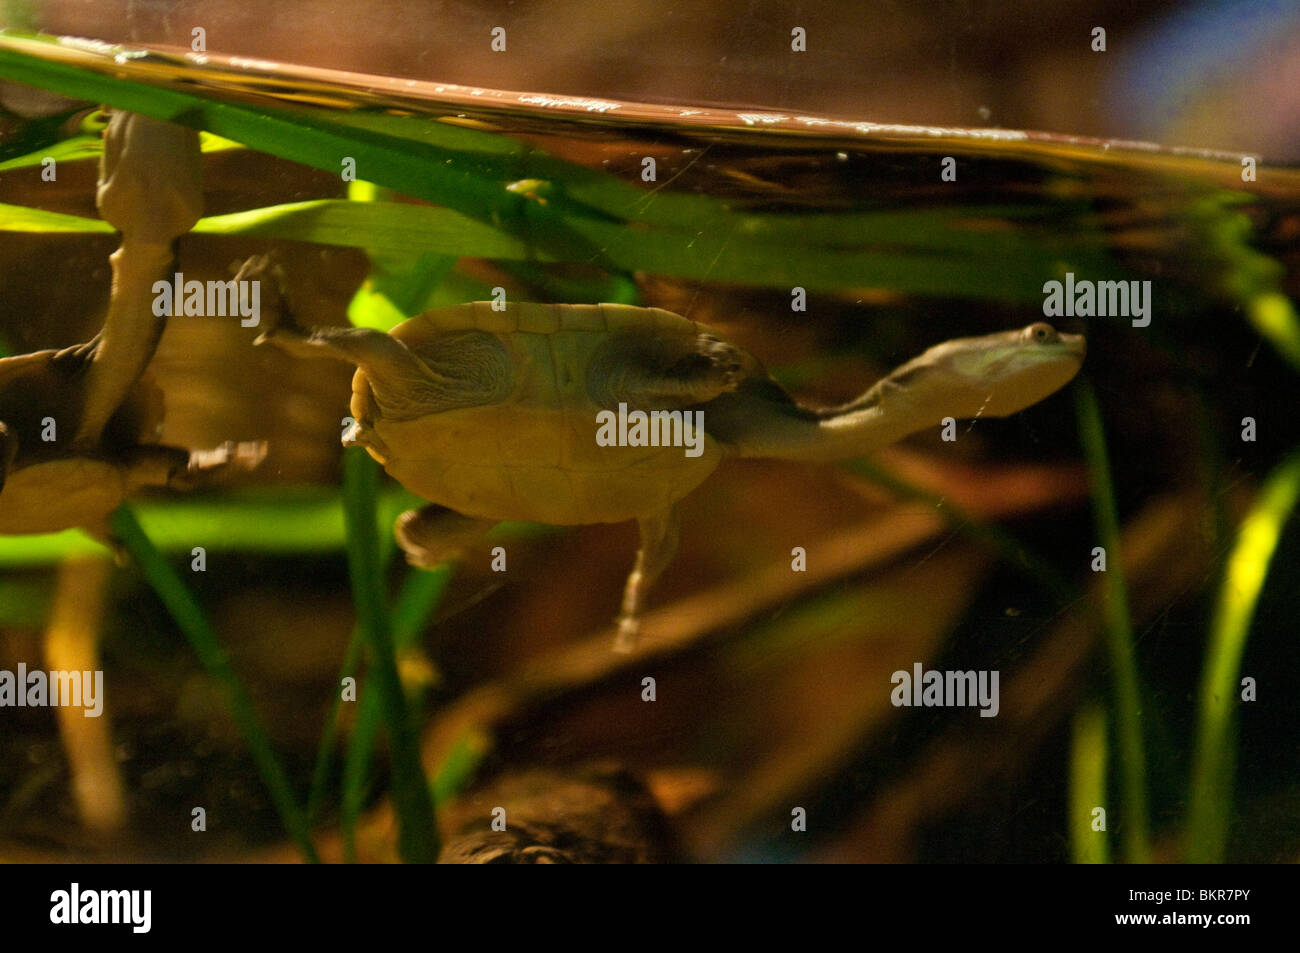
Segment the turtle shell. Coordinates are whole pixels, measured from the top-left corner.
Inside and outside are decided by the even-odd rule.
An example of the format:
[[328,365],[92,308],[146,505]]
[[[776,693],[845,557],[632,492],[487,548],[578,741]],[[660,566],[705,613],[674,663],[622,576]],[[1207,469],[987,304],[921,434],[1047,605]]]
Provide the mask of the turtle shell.
[[700,456],[687,456],[685,446],[600,446],[598,412],[618,410],[618,399],[604,398],[599,405],[591,394],[607,392],[609,361],[618,347],[689,354],[706,327],[667,311],[618,305],[558,305],[513,302],[498,312],[486,301],[427,312],[403,323],[390,332],[417,355],[435,361],[440,344],[474,331],[495,338],[505,355],[510,382],[494,392],[505,395],[486,404],[436,411],[413,420],[384,419],[378,412],[364,369],[354,375],[352,413],[361,424],[358,439],[408,489],[463,514],[488,519],[524,520],[563,525],[617,522],[662,511],[706,479],[723,457],[721,447],[704,433],[698,434]]

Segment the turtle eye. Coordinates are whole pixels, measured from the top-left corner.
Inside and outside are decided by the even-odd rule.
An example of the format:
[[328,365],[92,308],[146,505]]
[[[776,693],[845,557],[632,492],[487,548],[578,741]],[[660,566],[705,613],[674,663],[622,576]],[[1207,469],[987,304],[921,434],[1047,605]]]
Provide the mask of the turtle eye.
[[1044,322],[1038,322],[1028,327],[1025,332],[1026,339],[1037,344],[1043,344],[1050,343],[1057,340],[1057,333],[1052,326]]

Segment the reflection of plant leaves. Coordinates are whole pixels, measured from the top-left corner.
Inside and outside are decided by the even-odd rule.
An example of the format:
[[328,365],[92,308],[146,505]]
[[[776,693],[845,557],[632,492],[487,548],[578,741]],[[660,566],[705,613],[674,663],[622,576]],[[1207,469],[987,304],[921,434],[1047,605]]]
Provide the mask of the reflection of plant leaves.
[[[0,172],[42,165],[46,159],[54,159],[57,164],[63,164],[91,160],[98,161],[103,152],[101,135],[78,135],[58,142],[28,154],[0,163]],[[205,153],[210,153],[245,148],[240,144],[203,131],[200,135],[200,150]]]
[[[993,269],[979,259],[905,252],[871,254],[831,248],[810,248],[802,258],[782,243],[739,242],[727,234],[703,233],[688,241],[678,233],[641,229],[593,220],[572,221],[568,230],[582,241],[548,252],[450,209],[394,203],[362,203],[339,200],[316,200],[203,218],[193,233],[293,240],[357,247],[389,255],[420,250],[440,255],[522,260],[591,262],[585,248],[599,246],[605,258],[623,272],[642,270],[688,278],[732,281],[770,287],[838,288],[848,286],[883,286],[905,292],[1000,298],[1015,297],[1017,288],[1036,295],[1043,262],[1014,258]],[[0,211],[0,230],[63,231],[112,231],[86,224],[93,220],[4,206]]]
[[[211,131],[249,146],[333,173],[350,157],[364,179],[455,210],[524,244],[528,254],[484,254],[468,245],[441,252],[452,254],[575,261],[614,270],[639,271],[762,285],[830,289],[866,285],[941,296],[1037,301],[1043,280],[1070,269],[1105,278],[1115,271],[1104,256],[1096,228],[1082,228],[1076,212],[1069,230],[1052,223],[1050,213],[1034,228],[1027,223],[1044,214],[1032,205],[827,214],[764,214],[741,211],[708,196],[645,191],[604,172],[553,157],[507,136],[407,117],[217,101],[210,91],[163,89],[40,58],[49,41],[0,37],[0,75]],[[510,191],[509,184],[531,178],[546,186],[530,192]]]

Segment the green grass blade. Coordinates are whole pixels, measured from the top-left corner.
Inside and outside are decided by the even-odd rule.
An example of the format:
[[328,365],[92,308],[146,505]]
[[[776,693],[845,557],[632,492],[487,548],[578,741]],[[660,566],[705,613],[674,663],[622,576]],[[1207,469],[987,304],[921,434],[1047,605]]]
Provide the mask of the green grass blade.
[[1199,698],[1199,718],[1195,758],[1191,778],[1185,848],[1187,862],[1222,863],[1226,852],[1234,786],[1236,713],[1240,698],[1240,667],[1253,616],[1284,526],[1300,498],[1300,451],[1295,452],[1267,478],[1253,506],[1242,523],[1228,560],[1211,626]]
[[[98,162],[103,153],[103,139],[99,133],[79,135],[64,139],[36,151],[0,163],[0,172],[12,171],[18,169],[39,166],[47,159],[54,159],[59,167],[76,162],[93,161]],[[200,134],[200,152],[209,153],[245,148],[240,144],[205,132]]]
[[396,665],[392,625],[389,613],[380,556],[376,506],[379,469],[373,459],[361,448],[348,448],[344,455],[344,507],[347,526],[347,554],[359,622],[365,631],[371,669],[370,689],[377,692],[390,740],[392,771],[392,798],[399,825],[398,852],[407,863],[434,862],[438,852],[438,837],[429,785],[420,763],[418,739],[408,713]]
[[1094,522],[1098,539],[1106,554],[1106,571],[1100,575],[1103,598],[1103,624],[1111,670],[1111,686],[1116,722],[1120,767],[1124,854],[1129,863],[1150,863],[1145,747],[1141,719],[1141,694],[1131,618],[1121,561],[1120,530],[1100,409],[1092,386],[1082,377],[1075,383],[1076,405],[1080,433],[1092,487]]
[[1070,766],[1069,814],[1069,832],[1073,861],[1078,864],[1104,864],[1110,862],[1109,835],[1105,829],[1095,830],[1093,812],[1097,807],[1107,811],[1107,763],[1109,754],[1107,740],[1107,720],[1105,708],[1094,700],[1079,707],[1073,718]]
[[23,232],[49,234],[115,234],[116,229],[102,220],[0,202],[0,232]]
[[352,633],[332,696],[332,701],[327,714],[314,764],[307,805],[307,815],[309,823],[314,823],[318,820],[333,766],[337,742],[339,717],[342,701],[342,682],[344,678],[355,677],[364,642],[364,634],[359,626],[354,626]]
[[[437,608],[451,575],[450,567],[431,572],[413,570],[407,576],[392,612],[393,640],[397,654],[413,645]],[[348,820],[344,828],[355,832],[355,823],[363,802],[370,758],[380,719],[378,696],[371,691],[360,696],[352,738],[349,743],[344,777],[354,779],[351,786],[345,785],[343,799]],[[310,817],[315,817],[323,800],[336,748],[338,715],[341,704],[341,692],[335,692],[316,760],[308,809]],[[344,677],[355,676],[365,637],[358,626],[354,631],[339,676],[340,685]]]
[[392,202],[359,202],[347,200],[316,200],[257,209],[201,219],[193,231],[197,234],[283,239],[362,248],[379,256],[417,251],[466,257],[524,259],[534,255],[527,243],[454,210]]
[[[342,549],[345,541],[343,507],[337,489],[326,487],[303,487],[282,489],[230,490],[220,497],[188,497],[132,502],[133,511],[155,547],[166,553],[188,552],[194,545],[202,545],[209,551],[239,551],[282,555],[332,553]],[[107,553],[105,547],[77,529],[57,533],[20,536],[0,536],[0,568],[27,568],[52,565],[72,556]],[[381,494],[377,526],[386,531],[400,512],[420,503],[419,498],[403,490]]]
[[310,839],[306,820],[296,801],[287,773],[276,755],[247,690],[239,678],[199,604],[174,569],[153,545],[128,506],[123,505],[116,510],[111,521],[111,526],[194,650],[202,666],[223,690],[235,721],[246,743],[283,824],[306,860],[315,863],[319,860]]

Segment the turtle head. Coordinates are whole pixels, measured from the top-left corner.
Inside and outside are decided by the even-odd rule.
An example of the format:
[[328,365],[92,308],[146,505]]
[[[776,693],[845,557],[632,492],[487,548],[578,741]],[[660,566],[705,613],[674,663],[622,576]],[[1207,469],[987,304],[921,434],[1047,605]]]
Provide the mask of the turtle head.
[[2,490],[9,472],[17,455],[18,449],[18,438],[7,426],[4,422],[0,420],[0,490]]
[[1032,405],[1064,386],[1076,375],[1084,359],[1086,344],[1082,335],[1058,333],[1050,324],[1039,322],[1022,329],[979,337],[956,339],[938,345],[892,373],[887,380],[899,389],[895,392],[911,406],[931,416],[963,418],[1008,416]]

